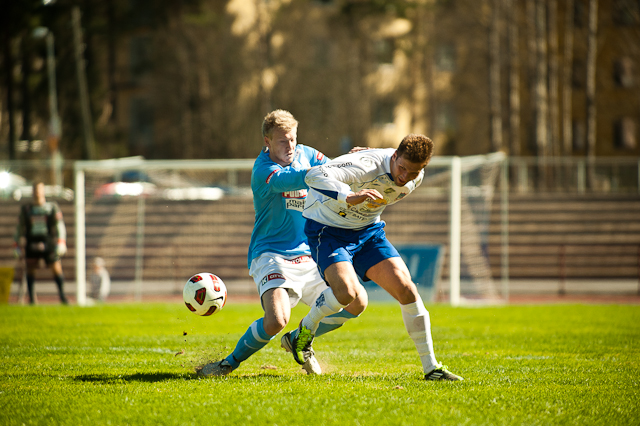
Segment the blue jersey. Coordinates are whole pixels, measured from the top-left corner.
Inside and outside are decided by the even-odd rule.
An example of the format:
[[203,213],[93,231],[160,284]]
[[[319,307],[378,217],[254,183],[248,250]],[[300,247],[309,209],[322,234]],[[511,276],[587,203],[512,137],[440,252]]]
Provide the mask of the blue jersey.
[[248,262],[249,268],[253,259],[266,252],[270,252],[290,256],[309,254],[309,248],[304,231],[305,218],[301,217],[308,188],[304,181],[307,170],[311,167],[324,164],[328,161],[323,154],[312,148],[298,144],[291,165],[284,167],[272,161],[268,152],[262,151],[253,165],[251,184],[255,214],[255,221],[248,253]]

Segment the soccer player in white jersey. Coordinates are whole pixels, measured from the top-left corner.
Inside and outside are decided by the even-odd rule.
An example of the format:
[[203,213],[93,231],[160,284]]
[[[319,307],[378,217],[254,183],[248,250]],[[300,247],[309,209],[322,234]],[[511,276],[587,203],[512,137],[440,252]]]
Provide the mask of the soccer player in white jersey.
[[305,229],[312,255],[330,288],[326,289],[315,302],[296,330],[288,333],[297,362],[302,356],[302,351],[311,344],[321,322],[327,315],[334,315],[366,291],[357,279],[372,280],[394,297],[400,305],[405,326],[418,351],[426,380],[463,380],[437,361],[434,354],[429,315],[405,264],[394,247],[388,242],[380,216],[385,207],[401,200],[421,184],[425,167],[432,156],[433,142],[424,135],[411,134],[404,138],[397,149],[367,150],[341,156],[325,164],[313,168],[307,173],[305,181],[310,188],[305,204],[303,215],[307,220]]
[[[251,183],[253,194],[255,214],[255,222],[248,253],[249,271],[257,286],[265,316],[253,322],[238,342],[234,350],[223,360],[205,365],[199,370],[199,374],[207,376],[224,376],[238,368],[240,364],[269,343],[289,322],[291,310],[300,301],[308,305],[314,302],[324,290],[328,288],[310,254],[304,230],[305,219],[301,216],[308,188],[304,181],[306,173],[312,167],[328,162],[323,154],[312,148],[297,144],[297,134],[298,122],[289,111],[275,110],[267,115],[263,122],[262,131],[265,147],[254,163]],[[341,310],[334,313],[317,324],[316,336],[337,329],[350,319],[357,317],[367,306],[367,296],[364,292]],[[307,345],[303,351],[299,351],[302,367],[310,374],[321,374],[321,368],[314,355],[311,345]],[[282,346],[292,352],[289,339],[283,337]]]

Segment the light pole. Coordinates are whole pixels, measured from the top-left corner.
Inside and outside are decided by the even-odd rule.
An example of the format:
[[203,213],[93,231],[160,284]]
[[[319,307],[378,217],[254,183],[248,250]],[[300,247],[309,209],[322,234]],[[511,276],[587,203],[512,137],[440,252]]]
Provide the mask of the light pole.
[[79,90],[84,137],[85,137],[85,155],[88,160],[95,159],[94,150],[95,152],[95,145],[90,107],[86,74],[85,61],[83,57],[84,47],[82,40],[82,30],[80,22],[81,18],[80,8],[77,6],[72,7],[72,20],[73,36],[75,49],[76,66]]
[[49,102],[50,122],[48,140],[48,145],[51,155],[54,185],[62,191],[62,175],[61,171],[62,165],[62,156],[59,149],[59,141],[62,133],[61,122],[58,111],[57,93],[54,44],[54,35],[47,27],[36,27],[33,31],[33,36],[37,38],[45,38],[47,53],[47,68],[49,96]]

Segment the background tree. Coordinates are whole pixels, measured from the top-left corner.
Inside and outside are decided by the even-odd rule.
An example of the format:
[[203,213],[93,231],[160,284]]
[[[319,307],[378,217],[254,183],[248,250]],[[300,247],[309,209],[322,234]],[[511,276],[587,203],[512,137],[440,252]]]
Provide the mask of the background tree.
[[572,152],[573,137],[572,128],[573,124],[572,119],[572,89],[573,85],[572,78],[573,65],[574,15],[574,0],[566,0],[565,4],[564,35],[563,72],[563,97],[562,122],[563,136],[562,155],[569,156]]
[[519,27],[521,24],[519,17],[518,0],[506,0],[507,12],[505,15],[507,18],[508,34],[509,70],[509,134],[510,138],[509,151],[510,155],[515,156],[519,156],[521,152],[521,124],[520,116],[521,112],[520,103],[520,92],[521,88],[520,81],[520,75],[521,53],[519,41]]
[[501,91],[501,52],[500,39],[501,27],[504,21],[502,18],[501,9],[502,0],[487,0],[487,5],[491,11],[489,30],[489,41],[488,45],[489,57],[489,86],[491,133],[491,146],[493,151],[499,151],[503,148],[502,125]]
[[597,53],[598,9],[598,0],[589,0],[589,8],[587,54],[586,67],[587,72],[586,83],[586,100],[587,134],[586,155],[588,162],[587,185],[590,189],[595,185],[595,173],[593,161],[595,160],[596,136],[596,57]]

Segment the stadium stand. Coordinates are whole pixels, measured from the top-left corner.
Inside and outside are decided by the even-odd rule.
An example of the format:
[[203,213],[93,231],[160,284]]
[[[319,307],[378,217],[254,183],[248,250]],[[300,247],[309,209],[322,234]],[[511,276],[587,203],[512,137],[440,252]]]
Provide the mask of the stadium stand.
[[[211,271],[229,281],[249,279],[246,264],[246,254],[253,223],[252,198],[244,196],[230,196],[221,201],[192,201],[170,202],[150,199],[145,201],[143,246],[137,247],[136,200],[112,199],[99,200],[87,207],[87,259],[97,256],[105,258],[113,281],[131,281],[135,278],[136,250],[142,249],[144,256],[143,280],[172,281],[173,292],[180,292],[185,278],[197,272]],[[511,279],[640,279],[640,197],[636,194],[623,195],[509,194],[509,275]],[[390,240],[395,243],[438,243],[446,246],[448,241],[448,198],[418,193],[399,204],[389,207],[383,216]],[[500,204],[493,200],[488,229],[479,231],[485,238],[477,241],[462,234],[462,250],[478,250],[485,255],[491,275],[499,280],[501,269]],[[17,261],[12,256],[11,245],[20,203],[3,200],[0,205],[0,266],[17,267],[15,280],[19,281],[22,273]],[[64,214],[68,235],[69,252],[62,261],[70,292],[75,276],[75,246],[74,206],[72,202],[59,201]],[[446,254],[442,270],[445,279],[448,272],[448,260]],[[49,271],[43,268],[39,272],[45,279]],[[123,209],[125,214],[114,214]]]

